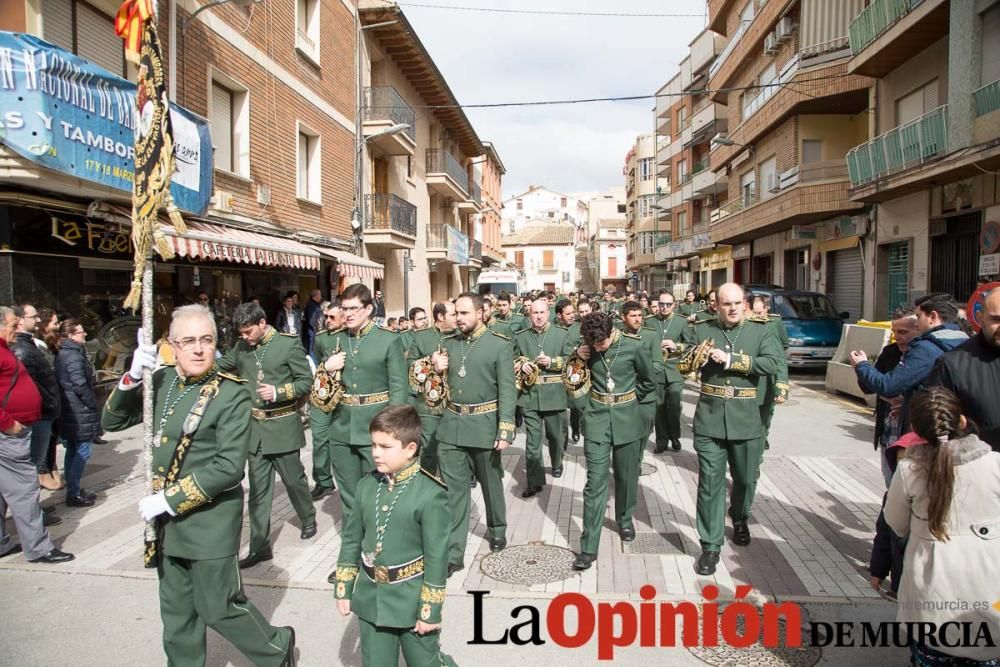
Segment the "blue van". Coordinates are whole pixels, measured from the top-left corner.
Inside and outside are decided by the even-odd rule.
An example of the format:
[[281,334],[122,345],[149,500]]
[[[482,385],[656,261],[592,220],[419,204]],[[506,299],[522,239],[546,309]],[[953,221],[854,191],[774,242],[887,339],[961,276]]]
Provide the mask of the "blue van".
[[822,293],[792,290],[751,288],[752,293],[770,297],[770,312],[781,316],[789,338],[789,348],[786,352],[788,366],[796,368],[825,367],[826,363],[832,359],[840,342],[844,322],[850,315],[846,312],[838,313],[827,296]]

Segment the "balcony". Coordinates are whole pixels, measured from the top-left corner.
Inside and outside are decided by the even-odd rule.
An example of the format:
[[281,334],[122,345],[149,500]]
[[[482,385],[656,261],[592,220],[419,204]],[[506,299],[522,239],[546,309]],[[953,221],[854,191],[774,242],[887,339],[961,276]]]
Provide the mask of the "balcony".
[[705,168],[695,173],[692,183],[693,194],[695,197],[716,194],[724,191],[728,189],[728,179],[724,171],[717,173]]
[[975,116],[973,122],[973,141],[977,144],[984,144],[1000,136],[1000,80],[991,83],[973,92]]
[[[367,143],[374,152],[388,156],[414,155],[416,146],[416,114],[396,90],[390,86],[365,87],[362,111],[362,130],[365,137],[374,137]],[[379,134],[396,124],[407,124],[409,129],[393,134]]]
[[1000,110],[1000,80],[997,80],[973,92],[975,111],[976,118],[978,117]]
[[852,57],[848,65],[848,72],[877,77],[886,75],[948,33],[949,27],[949,0],[872,0],[869,5],[856,16],[849,26],[849,41]]
[[459,210],[463,212],[469,212],[478,213],[482,208],[482,192],[481,187],[471,179],[468,180],[468,197],[464,200],[459,200],[456,204]]
[[435,265],[443,262],[458,265],[469,265],[469,254],[470,246],[468,237],[457,229],[449,225],[443,224],[433,225],[427,226],[427,243],[426,256],[429,262]]
[[366,214],[364,224],[364,241],[369,247],[376,246],[388,249],[414,249],[417,233],[417,207],[396,195],[388,194],[365,195]]
[[945,154],[948,150],[947,131],[947,104],[942,106],[912,121],[903,124],[849,151],[846,157],[851,183],[855,187],[864,185]]
[[740,22],[732,37],[713,62],[709,69],[709,78],[714,77],[737,47],[742,37],[751,23],[752,20],[745,20]]
[[483,250],[482,243],[476,239],[469,238],[468,265],[475,267],[481,267],[483,263]]
[[457,159],[444,149],[426,149],[426,180],[428,188],[442,196],[460,202],[467,200],[469,179],[466,170]]
[[763,107],[765,103],[781,90],[782,86],[790,81],[798,71],[799,59],[797,54],[783,66],[778,76],[777,80],[762,87],[756,95],[751,98],[744,97],[744,105],[742,111],[742,120],[744,121],[748,119]]

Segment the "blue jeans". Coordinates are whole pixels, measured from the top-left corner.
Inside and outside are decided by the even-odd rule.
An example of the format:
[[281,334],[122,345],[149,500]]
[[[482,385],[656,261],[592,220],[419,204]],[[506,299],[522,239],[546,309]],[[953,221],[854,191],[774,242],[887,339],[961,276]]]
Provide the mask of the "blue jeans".
[[36,466],[38,473],[49,472],[47,462],[47,454],[52,430],[53,420],[38,420],[31,425],[32,428],[30,446],[30,455],[32,463]]
[[77,442],[66,439],[65,444],[66,451],[64,463],[64,469],[67,497],[75,497],[80,495],[81,483],[85,466],[91,455],[92,442],[88,441]]

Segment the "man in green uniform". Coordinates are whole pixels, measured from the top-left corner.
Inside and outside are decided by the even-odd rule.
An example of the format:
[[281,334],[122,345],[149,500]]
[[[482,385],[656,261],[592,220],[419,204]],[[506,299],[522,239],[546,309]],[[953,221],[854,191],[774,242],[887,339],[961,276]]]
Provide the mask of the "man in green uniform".
[[[139,507],[144,520],[158,522],[161,539],[157,547],[160,611],[163,624],[163,644],[169,665],[205,665],[206,653],[206,627],[210,627],[234,644],[254,665],[294,665],[294,629],[272,627],[244,594],[237,565],[243,510],[243,492],[241,484],[253,428],[248,419],[251,408],[250,396],[239,378],[220,372],[214,363],[217,338],[215,321],[207,307],[190,304],[174,311],[168,335],[176,362],[153,373],[155,439],[152,460],[154,493],[140,500]],[[131,368],[105,403],[101,423],[107,431],[120,431],[142,422],[142,370],[156,365],[156,347],[139,346]]]
[[[454,334],[457,326],[454,303],[448,301],[435,303],[433,308],[434,324],[430,327],[416,332],[410,350],[411,368],[418,365],[419,361],[429,357],[435,352],[444,348],[444,339]],[[421,439],[420,456],[421,466],[432,474],[438,474],[439,470],[437,451],[438,447],[435,435],[441,415],[445,409],[443,405],[437,408],[430,408],[424,400],[423,387],[419,384],[411,385],[410,404],[414,406],[420,416],[423,430]],[[411,371],[410,378],[415,377]]]
[[676,314],[685,318],[689,318],[701,310],[701,304],[697,303],[696,299],[697,295],[693,290],[687,290],[684,301],[676,306]]
[[761,376],[761,383],[758,388],[761,396],[761,417],[764,430],[764,450],[769,449],[769,432],[776,404],[784,403],[788,399],[790,387],[786,352],[789,346],[787,331],[779,314],[769,312],[770,301],[768,296],[757,294],[747,298],[752,307],[752,316],[758,319],[767,321],[782,347],[782,357],[776,374],[767,376]]
[[654,427],[657,406],[663,402],[666,389],[666,381],[661,349],[661,340],[658,336],[656,330],[645,325],[643,311],[640,302],[632,300],[625,303],[622,308],[623,317],[621,330],[625,332],[639,337],[645,348],[654,370],[654,380],[656,387],[656,399],[642,404],[643,416],[647,423],[647,429],[642,442],[643,449]]
[[[332,444],[329,439],[327,431],[330,420],[330,415],[314,407],[309,413],[312,438],[313,466],[313,475],[314,487],[311,492],[312,500],[319,500],[335,491],[332,462]],[[314,336],[313,356],[317,358],[326,351],[327,355],[331,348],[332,334],[343,327],[343,314],[338,305],[330,304],[324,310],[323,316],[325,327]],[[318,348],[315,341],[322,341]]]
[[412,346],[414,335],[419,331],[428,328],[428,319],[426,310],[421,307],[417,306],[411,308],[408,312],[408,318],[412,325],[400,334],[405,359],[408,358],[410,347]]
[[532,304],[530,312],[530,326],[517,332],[514,339],[514,355],[525,359],[521,369],[522,374],[530,373],[537,368],[540,375],[533,386],[522,388],[517,401],[523,411],[526,430],[526,488],[521,494],[521,498],[530,498],[541,491],[545,483],[542,443],[543,439],[547,442],[553,477],[560,478],[563,472],[562,461],[566,438],[567,393],[562,383],[562,372],[566,359],[576,347],[568,347],[568,329],[548,322],[549,309],[547,299],[537,299]]
[[501,451],[513,442],[516,395],[513,373],[512,343],[502,335],[489,330],[483,322],[484,303],[479,295],[467,292],[457,298],[455,304],[459,334],[445,340],[444,353],[435,352],[430,359],[439,373],[447,372],[450,396],[437,430],[439,465],[448,490],[449,507],[452,511],[448,574],[464,568],[464,556],[468,535],[471,501],[470,474],[473,470],[483,490],[491,552],[498,552],[506,547],[506,514],[502,480]]
[[421,420],[412,406],[393,406],[382,409],[370,422],[370,436],[376,470],[362,479],[357,488],[358,507],[345,519],[336,574],[335,593],[338,609],[344,617],[353,612],[358,615],[363,664],[374,666],[397,666],[401,649],[407,666],[452,666],[457,664],[441,651],[440,638],[448,559],[448,544],[442,537],[449,529],[450,518],[446,492],[442,482],[420,468]]
[[243,303],[234,310],[233,321],[241,339],[217,363],[221,370],[234,373],[245,380],[252,402],[250,414],[251,432],[249,455],[250,496],[248,503],[250,518],[250,540],[248,556],[240,561],[240,567],[245,568],[271,559],[270,525],[275,473],[281,477],[290,501],[302,525],[300,537],[308,540],[317,534],[315,512],[299,450],[306,445],[303,425],[298,413],[298,399],[310,392],[311,374],[305,351],[297,334],[280,334],[268,324],[261,306],[253,303]]
[[522,315],[517,313],[512,310],[512,298],[509,293],[502,290],[497,299],[497,310],[492,319],[508,323],[507,324],[513,332],[515,332],[528,327],[527,312]]
[[689,317],[689,321],[696,324],[717,319],[719,315],[717,295],[716,290],[711,290],[708,295],[705,308],[694,313]]
[[655,453],[665,452],[670,446],[675,452],[680,450],[682,394],[684,385],[684,378],[677,369],[677,359],[686,349],[684,338],[689,325],[686,319],[675,312],[675,297],[668,290],[660,290],[657,299],[652,302],[658,304],[658,315],[646,319],[646,326],[655,329],[660,341],[661,355],[669,355],[664,365],[665,387],[664,397],[657,409],[656,424],[656,440]]
[[757,394],[759,377],[776,373],[782,356],[779,342],[767,324],[744,318],[745,301],[742,289],[736,284],[728,283],[719,288],[720,317],[693,326],[691,345],[710,339],[715,343],[708,362],[701,369],[701,393],[694,418],[694,447],[699,459],[699,476],[697,498],[697,526],[703,551],[696,565],[696,573],[707,576],[714,573],[724,537],[726,478],[727,461],[734,482],[729,513],[734,525],[733,543],[740,546],[749,545],[751,538],[748,525],[758,474],[763,442],[763,431]]
[[[572,323],[568,327],[567,339],[573,349],[582,344],[582,338],[580,334],[581,320],[592,312],[593,302],[585,298],[581,298],[577,304]],[[582,430],[581,416],[583,409],[589,400],[589,396],[585,395],[576,399],[570,398],[570,440],[575,444],[579,442]]]
[[655,373],[647,351],[639,337],[614,329],[609,316],[603,313],[595,313],[586,317],[580,326],[584,343],[576,352],[589,363],[592,383],[588,405],[583,414],[585,430],[585,448],[587,479],[583,493],[584,509],[580,551],[572,566],[579,571],[589,569],[596,558],[607,501],[609,464],[613,469],[615,484],[615,516],[622,541],[634,540],[635,532],[632,520],[637,501],[638,479],[643,439],[646,434],[641,404],[656,403]]
[[512,342],[513,332],[509,323],[494,316],[494,302],[495,296],[486,294],[483,298],[483,322],[490,330],[499,334],[508,340]]

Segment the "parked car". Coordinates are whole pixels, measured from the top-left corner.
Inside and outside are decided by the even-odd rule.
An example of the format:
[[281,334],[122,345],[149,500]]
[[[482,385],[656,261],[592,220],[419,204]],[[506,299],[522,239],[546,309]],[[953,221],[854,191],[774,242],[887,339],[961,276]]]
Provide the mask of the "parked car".
[[754,294],[768,295],[771,301],[770,312],[781,316],[789,338],[789,348],[786,352],[788,366],[797,368],[825,367],[828,361],[834,356],[842,334],[844,320],[849,318],[849,312],[838,313],[827,296],[821,293],[805,291],[757,288],[752,290]]

